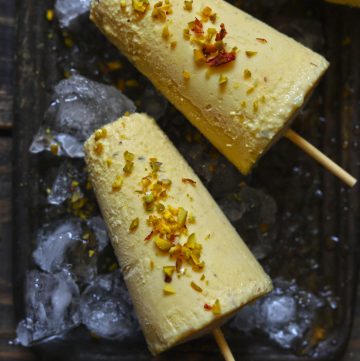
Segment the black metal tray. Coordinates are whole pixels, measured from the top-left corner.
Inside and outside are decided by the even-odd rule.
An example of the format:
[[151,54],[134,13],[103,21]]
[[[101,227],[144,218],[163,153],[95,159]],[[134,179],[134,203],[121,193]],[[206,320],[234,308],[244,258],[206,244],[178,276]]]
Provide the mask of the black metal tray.
[[[327,310],[319,321],[326,334],[325,340],[316,347],[297,352],[281,349],[262,335],[245,336],[226,326],[224,330],[236,358],[240,360],[339,360],[346,345],[351,327],[355,298],[358,253],[357,240],[359,236],[359,187],[350,190],[308,158],[284,138],[277,143],[261,161],[252,174],[244,180],[251,186],[263,189],[275,199],[278,207],[277,219],[277,244],[263,263],[273,277],[295,278],[299,285],[316,294],[324,285],[332,290],[338,305],[334,310]],[[324,54],[331,63],[330,69],[305,110],[301,112],[294,126],[303,135],[359,179],[360,173],[360,11],[313,0],[274,1],[278,6],[270,7],[265,0],[253,1],[240,1],[245,9],[293,36],[305,41]],[[46,10],[53,7],[53,1],[19,1],[17,3],[17,68],[15,113],[14,188],[14,285],[17,318],[24,315],[23,283],[26,270],[32,267],[30,258],[34,233],[47,216],[43,206],[44,195],[43,184],[53,160],[46,157],[33,157],[27,150],[47,108],[52,87],[60,80],[71,62],[56,22],[49,23],[44,16]],[[33,348],[41,360],[143,360],[152,359],[142,339],[127,343],[93,339],[80,329],[73,332],[63,340],[53,341]],[[221,360],[215,344],[209,336],[176,348],[158,357],[159,360]],[[102,52],[105,40],[91,45],[83,57],[84,63],[72,64],[84,75],[104,80],[102,76],[94,73],[90,60],[93,53]],[[314,40],[302,39],[301,31],[309,26],[314,31],[323,34]],[[178,129],[179,134],[170,136],[176,144],[192,127],[184,123],[183,129]],[[239,230],[249,242],[251,247],[251,234],[244,224]],[[209,183],[204,179],[210,191],[214,192],[220,178]],[[170,106],[165,116],[170,119],[178,113]],[[129,67],[131,76],[146,82],[133,68]],[[116,58],[117,51],[108,46],[110,56]],[[316,260],[317,270],[311,269],[311,260]],[[161,123],[166,132],[168,128],[166,121]]]

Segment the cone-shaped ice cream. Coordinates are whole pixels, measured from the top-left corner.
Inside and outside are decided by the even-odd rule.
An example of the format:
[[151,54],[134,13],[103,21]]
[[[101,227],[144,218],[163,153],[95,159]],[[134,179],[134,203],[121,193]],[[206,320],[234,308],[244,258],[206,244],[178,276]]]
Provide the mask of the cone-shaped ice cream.
[[247,174],[259,158],[288,127],[296,112],[304,103],[328,66],[328,62],[321,56],[235,7],[222,0],[167,0],[158,2],[150,0],[93,0],[91,18],[99,28],[160,91],[243,173]]
[[126,116],[96,132],[85,144],[86,161],[93,187],[105,221],[108,226],[112,242],[150,350],[154,353],[159,353],[177,344],[210,331],[247,303],[272,290],[271,281],[195,174],[153,119],[143,114]]

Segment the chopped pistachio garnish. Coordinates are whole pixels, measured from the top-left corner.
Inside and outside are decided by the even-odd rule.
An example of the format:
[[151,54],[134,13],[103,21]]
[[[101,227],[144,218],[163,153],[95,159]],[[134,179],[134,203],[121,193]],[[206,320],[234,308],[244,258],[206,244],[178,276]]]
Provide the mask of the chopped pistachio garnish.
[[216,28],[208,28],[207,31],[207,36],[206,40],[209,42],[211,41],[213,37],[217,34],[217,32]]
[[165,21],[167,17],[167,15],[172,13],[172,6],[169,0],[165,0],[164,4],[163,1],[158,1],[158,2],[154,4],[153,12],[152,13],[152,17],[156,19],[161,19],[159,20]]
[[165,282],[170,283],[172,281],[172,277],[176,269],[175,266],[164,266],[163,269],[163,271],[165,275]]
[[190,72],[189,72],[185,70],[183,72],[183,77],[185,80],[189,80],[191,76]]
[[200,279],[202,281],[206,280],[205,279],[205,275],[203,273]]
[[189,28],[187,28],[183,30],[183,36],[185,40],[190,40],[190,32]]
[[96,142],[94,146],[94,150],[95,154],[99,156],[100,155],[103,153],[104,147],[103,143],[99,142]]
[[58,155],[59,151],[59,147],[58,144],[54,143],[50,145],[50,150],[53,155]]
[[151,272],[153,269],[154,271],[155,264],[154,266],[154,261],[152,260],[151,259],[149,264]]
[[170,44],[171,48],[174,49],[177,45],[177,41],[172,41]]
[[[189,264],[195,272],[202,272],[205,266],[204,261],[201,261],[202,245],[198,243],[195,233],[188,234],[187,222],[189,217],[189,212],[182,207],[175,207],[171,204],[165,205],[161,202],[166,198],[171,186],[171,180],[167,179],[158,179],[158,173],[162,164],[155,158],[150,158],[149,161],[151,168],[150,173],[140,180],[141,190],[136,190],[136,193],[142,194],[142,199],[145,209],[150,213],[146,222],[152,231],[146,236],[145,241],[153,240],[157,249],[168,254],[169,258],[176,264],[163,267],[166,283],[171,282],[173,275],[176,271],[178,278],[185,274],[186,270],[184,263]],[[190,179],[183,179],[184,183],[196,184],[196,182]],[[180,241],[183,236],[187,237],[185,245]],[[189,224],[196,221],[193,215],[188,223]],[[199,290],[195,285],[195,289]]]
[[252,75],[251,71],[247,69],[245,69],[243,73],[243,76],[245,80],[250,79]]
[[122,9],[126,7],[126,0],[120,0],[120,6]]
[[89,257],[92,258],[94,256],[95,252],[94,250],[90,249],[88,252]]
[[203,53],[200,49],[195,49],[193,50],[194,54],[194,59],[196,63],[201,64],[206,62],[206,59]]
[[158,213],[163,213],[165,209],[165,207],[162,203],[158,203],[156,206],[156,209]]
[[164,251],[168,251],[173,245],[171,242],[166,239],[162,238],[158,236],[157,235],[154,239],[154,241],[156,245],[160,250]]
[[154,195],[152,191],[149,191],[145,193],[144,201],[148,204],[153,202],[154,200]]
[[139,219],[138,217],[134,219],[131,223],[129,229],[130,232],[133,232],[137,230],[139,226]]
[[205,240],[209,240],[211,236],[210,232],[209,235],[208,233],[205,237]]
[[221,308],[220,301],[217,299],[212,307],[212,311],[214,315],[218,315],[221,314]]
[[168,24],[165,24],[162,30],[162,37],[167,40],[169,38],[170,34],[169,27],[168,29]]
[[163,179],[162,181],[161,179],[161,184],[166,187],[167,187],[167,188],[171,186],[172,183],[171,180],[167,179]]
[[194,215],[191,213],[189,214],[187,219],[189,224],[193,224],[196,223],[196,219]]
[[125,151],[124,154],[124,159],[127,161],[133,161],[135,157],[136,156],[132,153],[128,151]]
[[134,162],[126,160],[125,167],[124,165],[123,170],[125,174],[126,175],[130,175],[132,172],[134,166]]
[[48,9],[46,12],[46,18],[48,21],[52,21],[54,18],[54,11],[52,9]]
[[179,226],[179,227],[183,227],[185,225],[188,213],[188,212],[183,209],[181,206],[178,211],[177,218],[177,222]]
[[159,171],[162,164],[161,162],[158,162],[156,158],[150,158],[150,165],[152,169],[154,172],[158,172]]
[[107,166],[110,167],[112,165],[113,161],[111,158],[108,158],[106,161]]
[[228,81],[228,77],[222,74],[220,74],[219,79],[219,85],[223,85],[227,83]]
[[255,113],[258,112],[259,106],[258,101],[254,101],[253,104],[253,110]]
[[107,134],[107,130],[104,128],[100,129],[99,129],[95,131],[95,141],[97,141],[101,139],[106,138]]
[[256,55],[258,53],[255,51],[246,51],[245,53],[248,58],[250,58]]
[[206,6],[202,11],[202,15],[206,17],[209,17],[212,13],[212,9],[210,7]]
[[201,293],[203,290],[203,289],[194,282],[192,280],[191,285],[191,287],[196,291]]
[[246,91],[246,95],[247,93],[248,95],[254,92],[255,88],[256,87],[251,87]]
[[184,9],[188,11],[191,11],[192,9],[193,0],[185,0],[184,3]]
[[163,288],[164,293],[168,295],[175,294],[176,292],[175,290],[170,284],[166,283]]
[[117,176],[116,177],[114,183],[112,185],[112,189],[113,191],[117,191],[121,190],[123,183],[123,177],[119,175]]
[[210,19],[211,22],[215,22],[217,17],[216,15],[209,6],[207,6],[201,11],[202,20],[206,22]]
[[215,22],[217,18],[217,14],[216,13],[212,13],[209,18],[210,18],[210,20],[213,24]]
[[149,6],[149,1],[147,0],[132,0],[132,4],[134,11],[141,13],[145,13],[147,10]]
[[108,269],[109,271],[113,271],[117,269],[118,269],[118,264],[116,263],[112,263]]
[[71,37],[67,34],[66,34],[64,38],[64,43],[66,47],[71,48],[74,46],[74,43]]

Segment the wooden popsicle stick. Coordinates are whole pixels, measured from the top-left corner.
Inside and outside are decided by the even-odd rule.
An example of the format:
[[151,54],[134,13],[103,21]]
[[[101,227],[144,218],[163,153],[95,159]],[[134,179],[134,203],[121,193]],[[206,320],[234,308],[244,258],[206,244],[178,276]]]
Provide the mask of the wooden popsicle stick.
[[231,351],[223,333],[220,328],[217,328],[212,331],[212,332],[216,342],[223,356],[226,361],[235,361],[235,359]]
[[350,187],[354,187],[357,182],[357,179],[343,169],[310,143],[294,131],[290,129],[283,135],[286,137],[323,166]]

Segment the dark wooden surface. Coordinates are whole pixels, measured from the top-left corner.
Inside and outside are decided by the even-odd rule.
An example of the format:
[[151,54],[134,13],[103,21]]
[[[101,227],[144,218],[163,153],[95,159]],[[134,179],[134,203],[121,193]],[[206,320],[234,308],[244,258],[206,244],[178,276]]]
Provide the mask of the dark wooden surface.
[[[15,320],[13,308],[12,283],[12,245],[11,222],[12,215],[11,204],[11,187],[12,181],[11,176],[13,163],[12,160],[12,100],[14,96],[12,89],[13,73],[13,57],[15,45],[15,0],[0,0],[0,361],[23,360],[35,360],[35,358],[29,350],[14,346],[8,343],[15,337]],[[342,361],[360,361],[360,308],[357,307],[351,338],[345,355]],[[360,300],[360,293],[358,290],[358,300]],[[17,163],[16,166],[22,166]]]

